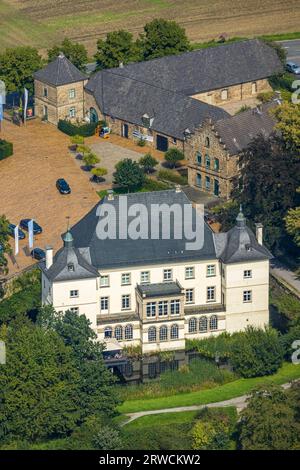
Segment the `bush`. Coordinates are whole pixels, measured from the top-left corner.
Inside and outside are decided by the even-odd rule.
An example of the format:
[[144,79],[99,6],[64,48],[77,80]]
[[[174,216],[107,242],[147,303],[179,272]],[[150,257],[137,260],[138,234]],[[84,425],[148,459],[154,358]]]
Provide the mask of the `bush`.
[[0,139],[0,160],[2,160],[12,155],[13,153],[13,144],[10,142]]
[[292,360],[292,356],[295,351],[292,346],[294,342],[295,341],[300,340],[300,324],[292,326],[287,333],[287,334],[281,336],[280,339],[280,343],[282,347],[284,352],[284,356],[286,360],[290,361]]
[[172,168],[174,168],[178,162],[184,159],[184,154],[179,150],[175,148],[171,148],[165,152],[165,160],[169,163]]
[[210,359],[214,359],[217,357],[221,359],[228,359],[230,356],[232,340],[232,336],[228,333],[225,332],[217,336],[213,336],[206,338],[202,339],[188,340],[186,342],[186,351],[196,351],[206,358]]
[[99,123],[92,123],[80,124],[82,125],[71,123],[70,121],[66,120],[59,120],[58,125],[58,129],[64,133],[70,136],[79,136],[86,137],[93,136],[95,133],[96,128],[98,124]]
[[192,431],[193,443],[192,448],[196,450],[224,450],[229,449],[230,441],[230,423],[228,415],[221,411],[217,410],[210,410],[206,408],[199,413],[199,419],[196,423]]
[[159,171],[158,176],[159,179],[162,180],[170,181],[170,182],[182,185],[186,185],[187,183],[187,178],[178,174],[179,173],[169,170],[163,170],[163,169]]
[[266,92],[262,92],[257,95],[257,99],[263,103],[269,102],[269,101],[273,99],[275,95],[274,91],[270,91]]
[[144,147],[146,144],[146,140],[142,138],[139,138],[137,142],[137,145],[140,147]]
[[158,191],[167,190],[171,188],[168,184],[163,182],[154,180],[146,177],[145,182],[141,191],[144,192]]

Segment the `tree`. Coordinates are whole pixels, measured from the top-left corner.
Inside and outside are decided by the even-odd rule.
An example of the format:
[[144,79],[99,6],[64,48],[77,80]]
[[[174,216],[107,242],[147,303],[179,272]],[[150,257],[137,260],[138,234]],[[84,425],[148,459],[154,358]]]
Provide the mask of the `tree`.
[[292,236],[295,243],[299,248],[300,246],[300,206],[294,209],[290,209],[287,213],[286,218],[285,216],[286,229],[288,233]]
[[180,161],[184,159],[184,156],[182,152],[175,148],[172,148],[165,152],[165,160],[169,163],[172,168],[175,168],[176,164]]
[[156,165],[158,165],[158,162],[149,152],[142,157],[141,158],[139,161],[140,166],[142,166],[145,172],[149,174],[149,173],[153,171]]
[[237,334],[233,337],[231,349],[231,360],[234,370],[244,377],[254,377],[274,374],[278,370],[282,363],[283,357],[283,350],[280,343],[277,331],[271,328],[261,329],[250,326],[242,333]]
[[120,433],[117,429],[111,426],[105,425],[100,429],[99,429],[93,440],[93,444],[95,449],[100,450],[118,450],[122,449],[123,444]]
[[103,176],[107,175],[108,172],[106,168],[93,168],[91,171],[92,175],[96,178],[97,181],[101,180],[103,177]]
[[1,215],[3,216],[0,216],[0,274],[7,274],[8,270],[7,265],[8,264],[7,259],[5,255],[10,254],[11,254],[12,251],[9,242],[9,222],[5,215]]
[[0,80],[3,80],[5,84],[7,93],[16,92],[20,94],[23,93],[25,87],[29,90],[32,95],[33,91],[33,74],[43,66],[42,59],[38,53],[37,49],[28,46],[24,47],[9,48],[0,55]]
[[148,60],[165,56],[179,54],[187,51],[191,49],[189,41],[183,28],[174,21],[170,21],[162,19],[155,19],[144,26],[144,32],[141,36],[138,42],[142,51],[143,60]]
[[100,162],[100,158],[94,153],[90,151],[84,154],[83,159],[83,160],[87,168],[90,169],[92,168],[92,166]]
[[48,61],[50,62],[54,60],[59,54],[61,51],[80,71],[85,71],[85,67],[88,61],[88,56],[86,48],[83,44],[73,42],[66,37],[60,45],[56,45],[52,48],[48,50]]
[[200,412],[196,423],[192,430],[192,437],[193,439],[192,448],[196,450],[217,450],[228,449],[230,440],[230,426],[228,418],[224,413],[214,410],[213,411],[206,408]]
[[287,102],[284,102],[279,106],[274,109],[274,114],[277,120],[276,128],[282,133],[283,138],[288,146],[292,147],[300,157],[300,105]]
[[290,361],[292,360],[292,356],[295,351],[292,346],[294,342],[300,340],[300,322],[299,324],[295,323],[289,328],[288,332],[280,337],[280,342],[282,347],[284,351],[284,356],[286,360]]
[[129,192],[138,189],[143,185],[145,181],[145,177],[143,172],[138,163],[133,161],[130,159],[125,159],[117,163],[115,167],[116,171],[114,175],[114,183],[123,188],[126,188]]
[[246,408],[240,413],[239,434],[240,444],[243,450],[288,450],[294,447],[299,441],[299,427],[296,422],[295,417],[295,411],[291,405],[287,395],[281,387],[273,384],[267,384],[255,389],[248,400]]
[[247,149],[243,151],[239,159],[239,163],[241,170],[239,180],[236,180],[233,195],[234,200],[243,205],[243,211],[253,224],[253,222],[263,222],[265,229],[265,240],[268,247],[276,253],[283,244],[286,239],[286,235],[284,219],[288,209],[293,208],[298,205],[298,200],[299,196],[296,192],[296,188],[300,186],[300,160],[295,154],[292,148],[287,147],[284,140],[277,136],[273,135],[268,138],[260,135],[249,144]]
[[72,357],[72,350],[64,345],[63,341],[56,332],[42,329],[23,318],[21,322],[11,322],[9,327],[2,331],[2,339],[6,344],[7,359],[5,366],[1,365],[0,384],[0,439],[4,440],[13,439],[24,439],[31,441],[65,436],[74,429],[82,414],[79,401],[79,381],[80,377]]
[[123,30],[109,32],[107,35],[105,40],[99,39],[97,42],[97,52],[94,56],[96,60],[98,69],[104,69],[118,67],[121,63],[125,64],[139,60],[140,56],[137,44],[133,41],[133,37],[131,33]]

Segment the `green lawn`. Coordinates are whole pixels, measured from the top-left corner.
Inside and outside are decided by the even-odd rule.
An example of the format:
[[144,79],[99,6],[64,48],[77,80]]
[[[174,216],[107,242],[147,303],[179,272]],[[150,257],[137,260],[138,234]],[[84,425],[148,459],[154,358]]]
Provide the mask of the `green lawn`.
[[300,365],[294,365],[290,363],[285,363],[276,374],[269,376],[246,379],[240,379],[211,389],[175,395],[167,397],[162,397],[151,399],[129,400],[124,402],[117,410],[122,413],[131,413],[140,411],[157,410],[165,408],[170,408],[184,406],[198,405],[216,402],[226,400],[249,393],[251,389],[260,384],[267,382],[272,382],[280,385],[295,379],[300,378]]

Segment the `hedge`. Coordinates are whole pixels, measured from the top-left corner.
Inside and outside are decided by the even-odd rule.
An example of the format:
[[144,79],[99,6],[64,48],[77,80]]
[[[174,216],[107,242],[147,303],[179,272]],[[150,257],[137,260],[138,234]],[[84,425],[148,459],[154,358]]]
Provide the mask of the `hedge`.
[[93,136],[95,133],[96,128],[98,124],[99,123],[88,123],[80,125],[74,124],[67,120],[59,120],[58,125],[58,129],[64,133],[70,136],[80,135],[81,136],[86,137]]
[[2,160],[12,155],[13,153],[13,144],[10,142],[0,139],[0,160]]

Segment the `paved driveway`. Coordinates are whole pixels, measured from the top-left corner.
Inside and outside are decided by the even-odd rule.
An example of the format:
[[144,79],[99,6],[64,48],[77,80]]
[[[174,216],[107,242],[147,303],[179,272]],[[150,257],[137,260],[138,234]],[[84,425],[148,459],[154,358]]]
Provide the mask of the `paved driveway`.
[[[21,218],[32,218],[42,225],[45,233],[35,237],[35,245],[43,248],[47,244],[52,244],[56,250],[61,246],[61,234],[66,228],[68,215],[70,219],[70,223],[73,224],[80,219],[99,201],[97,194],[84,173],[78,169],[76,163],[68,151],[69,137],[57,130],[54,126],[35,120],[28,123],[26,127],[19,128],[7,121],[3,121],[3,128],[0,137],[13,142],[14,146],[14,155],[0,162],[1,187],[0,214],[5,214],[12,223],[18,223]],[[15,260],[9,262],[10,273],[21,269],[33,263],[26,253],[27,236],[25,240],[20,242],[20,253]],[[64,196],[60,195],[55,186],[55,182],[59,177],[63,177],[70,183],[72,194]]]

